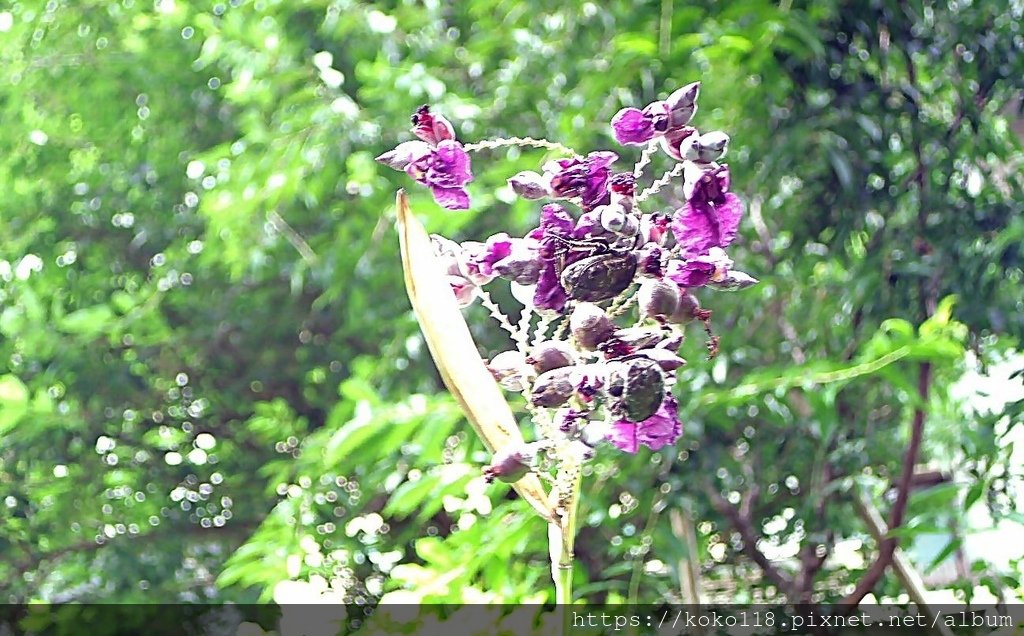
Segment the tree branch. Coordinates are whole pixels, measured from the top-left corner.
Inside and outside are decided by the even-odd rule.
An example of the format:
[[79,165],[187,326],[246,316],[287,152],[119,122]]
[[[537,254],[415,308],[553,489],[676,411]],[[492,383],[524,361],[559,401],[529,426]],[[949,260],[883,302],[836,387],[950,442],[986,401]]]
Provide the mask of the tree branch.
[[758,487],[752,485],[740,507],[736,507],[727,501],[716,489],[709,485],[705,489],[713,507],[721,514],[727,518],[740,535],[743,542],[743,552],[760,567],[766,578],[770,581],[781,591],[789,590],[792,583],[765,555],[757,546],[759,534],[754,527],[752,519],[752,503],[757,494]]
[[[897,497],[890,514],[888,526],[890,532],[902,526],[909,498],[916,463],[923,436],[925,417],[925,404],[928,398],[931,378],[931,363],[923,362],[920,367],[918,378],[918,394],[920,402],[914,413],[909,444],[903,460],[902,472],[897,489]],[[882,541],[875,561],[858,583],[853,592],[840,601],[840,605],[852,610],[875,587],[890,564],[899,542],[898,537],[889,536]]]

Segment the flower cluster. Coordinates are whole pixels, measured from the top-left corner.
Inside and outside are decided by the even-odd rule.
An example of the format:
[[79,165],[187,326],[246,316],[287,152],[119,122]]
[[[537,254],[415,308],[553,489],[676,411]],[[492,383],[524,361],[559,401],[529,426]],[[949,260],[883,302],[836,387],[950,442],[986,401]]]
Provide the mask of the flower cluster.
[[[694,292],[702,288],[733,292],[758,282],[737,269],[725,251],[736,239],[744,205],[730,189],[729,167],[719,161],[727,150],[729,136],[717,131],[702,133],[689,124],[697,110],[700,83],[690,84],[643,108],[622,108],[611,121],[611,134],[620,145],[645,147],[638,164],[618,170],[619,153],[604,150],[581,156],[557,144],[531,139],[500,139],[462,146],[449,122],[423,105],[412,118],[417,141],[406,141],[377,159],[429,187],[438,203],[449,209],[469,208],[467,185],[472,179],[468,152],[511,145],[540,147],[570,155],[542,163],[539,170],[524,170],[508,179],[508,187],[520,198],[539,201],[538,226],[518,237],[502,231],[482,241],[457,242],[434,235],[434,250],[457,300],[463,308],[479,299],[512,337],[516,347],[495,356],[487,365],[501,386],[524,395],[538,425],[540,439],[526,448],[504,450],[484,474],[512,482],[534,468],[538,445],[582,444],[591,450],[604,441],[630,454],[645,446],[655,451],[675,442],[683,432],[674,391],[677,370],[687,363],[680,355],[688,322],[703,324],[712,356],[717,350],[717,340],[710,331],[711,312],[701,307]],[[484,287],[503,278],[523,308],[516,325],[492,302]],[[661,149],[673,165],[646,189],[639,189],[643,169]],[[643,209],[660,190],[675,194],[675,210]]]

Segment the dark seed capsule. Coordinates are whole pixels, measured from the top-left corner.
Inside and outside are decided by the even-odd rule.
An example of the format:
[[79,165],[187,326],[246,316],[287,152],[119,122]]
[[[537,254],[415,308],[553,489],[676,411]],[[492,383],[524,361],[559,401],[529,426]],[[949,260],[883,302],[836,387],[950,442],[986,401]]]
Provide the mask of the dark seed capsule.
[[612,253],[592,256],[573,263],[565,268],[561,275],[561,283],[567,294],[572,299],[590,302],[598,302],[615,297],[629,286],[635,277],[637,266],[637,257],[632,253],[616,254]]
[[665,392],[664,376],[657,362],[645,357],[636,357],[619,363],[609,374],[609,393],[619,398],[613,408],[614,413],[631,422],[640,422],[654,415],[661,405]]

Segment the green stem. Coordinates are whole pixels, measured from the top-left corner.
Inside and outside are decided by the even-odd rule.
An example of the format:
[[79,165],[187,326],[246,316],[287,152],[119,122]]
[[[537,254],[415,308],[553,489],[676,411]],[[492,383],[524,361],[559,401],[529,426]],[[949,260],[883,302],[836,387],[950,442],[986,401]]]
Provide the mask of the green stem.
[[563,626],[562,633],[567,636],[572,630],[570,611],[567,606],[573,604],[572,581],[577,512],[580,497],[582,473],[579,459],[574,457],[565,457],[559,471],[555,492],[557,499],[556,512],[559,519],[549,523],[548,532],[552,579],[555,585],[555,595],[556,603],[562,613]]

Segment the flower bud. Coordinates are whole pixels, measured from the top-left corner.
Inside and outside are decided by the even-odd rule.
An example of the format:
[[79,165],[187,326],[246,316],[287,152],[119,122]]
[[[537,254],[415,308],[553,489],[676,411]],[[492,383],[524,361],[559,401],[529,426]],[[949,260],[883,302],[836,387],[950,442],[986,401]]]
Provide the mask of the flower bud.
[[688,291],[681,292],[679,304],[676,310],[672,315],[668,317],[669,322],[685,325],[695,319],[700,308],[700,304],[696,297]]
[[490,465],[482,470],[487,483],[491,483],[496,479],[508,483],[514,483],[530,472],[536,458],[536,447],[524,443],[506,447],[495,452]]
[[524,355],[518,351],[513,350],[503,352],[494,357],[486,366],[499,384],[504,388],[511,391],[521,391],[524,387],[524,378],[526,374],[526,360]]
[[476,296],[477,288],[474,284],[463,276],[455,275],[448,275],[447,280],[451,287],[460,308],[464,308],[471,305]]
[[686,361],[679,356],[674,352],[664,348],[648,348],[637,353],[655,362],[664,372],[671,372],[685,365]]
[[685,159],[681,153],[680,146],[684,141],[696,136],[697,132],[695,128],[688,126],[684,126],[676,130],[671,130],[664,135],[661,139],[662,146],[666,153],[678,161]]
[[697,149],[698,161],[708,163],[717,160],[725,154],[730,139],[728,135],[720,131],[714,131],[701,135],[697,140]]
[[380,155],[375,160],[394,169],[404,171],[409,164],[431,152],[430,146],[422,141],[408,141],[400,144],[390,151]]
[[642,276],[654,278],[661,278],[664,273],[663,258],[665,251],[654,242],[647,242],[639,251],[637,256],[638,260],[638,271]]
[[615,325],[600,307],[595,304],[586,302],[579,302],[569,318],[570,330],[580,347],[590,350],[594,350],[603,342],[611,337],[615,330]]
[[537,245],[535,241],[524,239],[511,239],[511,253],[507,256],[493,265],[493,270],[499,275],[521,285],[532,285],[538,281],[542,267],[542,260],[539,255]]
[[551,195],[549,184],[547,179],[543,176],[533,171],[522,171],[507,180],[508,184],[517,195],[525,199],[540,199]]
[[674,282],[655,279],[645,279],[638,291],[638,305],[641,317],[652,318],[659,321],[663,321],[674,313],[679,305],[680,293],[679,287]]
[[526,362],[532,365],[539,374],[551,370],[574,365],[576,361],[572,351],[567,342],[559,341],[545,341],[534,346],[529,357],[526,358]]
[[752,286],[758,283],[758,280],[743,272],[730,269],[723,279],[717,281],[713,279],[707,286],[719,291],[738,291]]
[[573,367],[562,367],[545,372],[536,378],[531,393],[531,403],[537,406],[551,408],[562,406],[571,398],[576,389]]
[[600,211],[600,222],[602,227],[609,231],[620,235],[629,237],[635,235],[639,229],[638,223],[634,217],[626,211],[622,205],[616,204],[611,204],[598,207],[594,212]]
[[696,101],[699,95],[700,82],[694,82],[675,91],[665,100],[669,111],[668,115],[669,119],[668,124],[668,129],[675,129],[687,125],[697,111]]
[[479,286],[486,285],[494,279],[495,275],[493,272],[489,275],[484,273],[479,265],[486,250],[486,245],[478,241],[466,241],[460,245],[460,249],[456,255],[460,270],[460,274],[474,284]]
[[683,159],[693,161],[698,161],[700,156],[699,136],[695,135],[691,135],[680,141],[678,151]]
[[412,117],[413,133],[420,139],[432,146],[436,146],[442,141],[455,139],[454,129],[450,122],[443,116],[431,112],[429,106],[423,104]]
[[595,212],[599,212],[600,223],[602,227],[611,232],[619,232],[624,226],[626,222],[627,216],[621,206],[615,205],[604,205],[597,208]]
[[643,214],[640,223],[640,231],[645,243],[652,243],[659,246],[664,246],[666,237],[669,233],[669,226],[672,218],[669,215],[661,213]]

